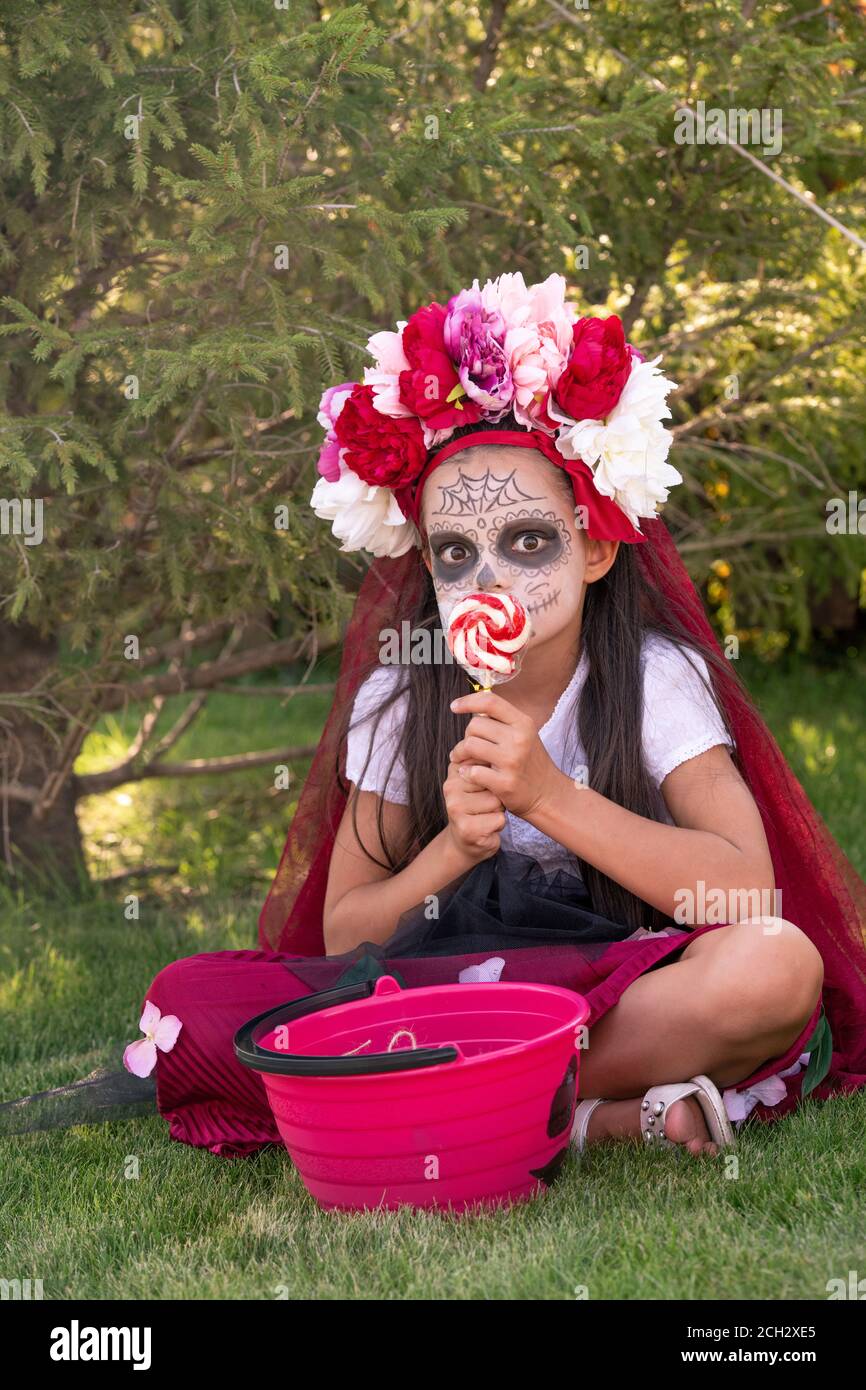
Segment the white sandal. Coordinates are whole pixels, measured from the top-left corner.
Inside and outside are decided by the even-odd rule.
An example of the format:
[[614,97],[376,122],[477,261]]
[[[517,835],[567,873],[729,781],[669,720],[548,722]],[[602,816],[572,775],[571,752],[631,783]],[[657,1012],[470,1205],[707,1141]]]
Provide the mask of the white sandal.
[[[680,1148],[684,1146],[666,1138],[664,1131],[664,1117],[670,1106],[678,1101],[694,1095],[700,1104],[711,1138],[721,1149],[736,1148],[736,1138],[719,1091],[706,1075],[697,1075],[689,1081],[651,1087],[642,1099],[640,1117],[642,1138],[656,1148]],[[589,1119],[597,1106],[608,1102],[600,1097],[580,1101],[577,1105],[571,1132],[571,1144],[579,1153],[585,1150]]]

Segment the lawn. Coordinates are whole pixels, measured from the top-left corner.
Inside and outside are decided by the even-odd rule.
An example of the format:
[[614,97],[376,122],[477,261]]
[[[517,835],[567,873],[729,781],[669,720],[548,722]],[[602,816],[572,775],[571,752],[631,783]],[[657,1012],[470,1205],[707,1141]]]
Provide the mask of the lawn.
[[[282,1150],[270,1149],[251,1159],[228,1161],[173,1142],[158,1116],[0,1140],[0,1278],[42,1279],[45,1298],[216,1298],[825,1299],[827,1281],[862,1269],[866,1239],[866,1095],[807,1105],[775,1126],[746,1128],[734,1167],[729,1160],[701,1163],[632,1146],[605,1147],[571,1160],[561,1181],[542,1198],[512,1211],[457,1220],[415,1213],[328,1216],[316,1209]],[[117,1066],[123,1045],[134,1037],[142,992],[164,962],[195,951],[255,945],[256,920],[304,771],[300,766],[288,791],[274,793],[270,768],[214,780],[143,783],[87,801],[81,811],[94,873],[108,874],[149,860],[179,865],[162,876],[82,892],[65,904],[7,898],[2,904],[0,996],[0,1101],[81,1078],[98,1065]],[[748,667],[746,676],[799,778],[862,874],[866,869],[861,823],[866,799],[866,732],[861,718],[866,659],[853,655],[821,667],[805,661]],[[305,696],[281,707],[274,698],[217,695],[171,756],[185,758],[315,740],[328,697]],[[96,731],[86,744],[79,771],[111,765],[136,725],[133,713]],[[139,919],[126,920],[123,894],[140,890]]]

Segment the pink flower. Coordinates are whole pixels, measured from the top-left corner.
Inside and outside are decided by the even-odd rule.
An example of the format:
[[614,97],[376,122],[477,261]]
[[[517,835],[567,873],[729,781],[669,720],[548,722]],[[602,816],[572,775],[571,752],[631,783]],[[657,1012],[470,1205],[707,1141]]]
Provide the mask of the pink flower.
[[146,1036],[129,1044],[124,1051],[123,1060],[125,1068],[138,1077],[146,1077],[153,1071],[157,1060],[157,1049],[163,1052],[170,1052],[174,1046],[182,1026],[181,1021],[174,1015],[163,1016],[156,1005],[147,999],[140,1021],[140,1029]]
[[455,364],[460,382],[467,395],[481,407],[486,418],[495,421],[509,411],[514,393],[514,385],[504,345],[507,327],[505,319],[497,304],[494,288],[488,284],[482,293],[476,278],[471,289],[464,289],[450,299],[447,305],[443,333],[445,347],[451,361]]
[[565,301],[566,281],[561,275],[552,274],[543,282],[526,287],[522,273],[501,275],[495,283],[499,304],[507,325],[505,348],[515,388],[514,413],[518,423],[527,428],[541,428],[552,434],[558,426],[547,413],[546,406],[549,391],[555,387],[567,363],[572,343],[573,307]]
[[604,419],[618,403],[632,368],[631,350],[625,340],[622,322],[616,315],[604,319],[589,317],[580,319],[574,326],[571,352],[566,366],[552,394],[554,403],[574,422]]
[[446,345],[444,335],[446,310],[435,301],[412,315],[403,332],[402,347],[409,367],[399,373],[399,398],[407,413],[418,417],[429,430],[452,429],[459,425],[477,423],[482,417],[480,406],[467,397],[467,392],[455,369],[455,362]]
[[321,398],[317,419],[322,428],[326,430],[326,437],[321,449],[317,465],[318,472],[330,482],[338,482],[341,475],[339,456],[340,447],[334,430],[334,426],[344,404],[354,387],[354,383],[350,382],[327,388]]

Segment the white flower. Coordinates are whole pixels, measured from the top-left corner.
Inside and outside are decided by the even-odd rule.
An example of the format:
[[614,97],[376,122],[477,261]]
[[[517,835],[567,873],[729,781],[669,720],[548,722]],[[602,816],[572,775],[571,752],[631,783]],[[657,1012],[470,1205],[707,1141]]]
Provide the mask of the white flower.
[[596,490],[615,501],[638,529],[640,517],[652,517],[667,499],[670,488],[683,480],[680,473],[666,461],[673,438],[660,422],[671,415],[664,398],[676,384],[662,375],[656,364],[662,359],[658,357],[651,362],[634,361],[620,399],[605,419],[575,422],[561,413],[552,399],[548,413],[563,425],[555,443],[565,458],[580,458],[592,468]]
[[792,1066],[759,1082],[742,1092],[729,1088],[724,1091],[722,1097],[728,1116],[732,1122],[742,1123],[759,1102],[767,1106],[775,1106],[787,1096],[787,1088],[782,1078],[798,1074],[802,1068],[808,1065],[810,1054],[804,1052]]
[[498,982],[506,963],[503,957],[492,957],[478,964],[467,967],[458,973],[458,983],[485,983]]
[[387,488],[367,484],[341,462],[342,477],[336,482],[329,482],[324,478],[319,479],[310,498],[315,515],[332,522],[332,534],[341,542],[341,551],[366,550],[376,557],[398,557],[418,543],[418,533],[413,523],[404,517],[392,492]]

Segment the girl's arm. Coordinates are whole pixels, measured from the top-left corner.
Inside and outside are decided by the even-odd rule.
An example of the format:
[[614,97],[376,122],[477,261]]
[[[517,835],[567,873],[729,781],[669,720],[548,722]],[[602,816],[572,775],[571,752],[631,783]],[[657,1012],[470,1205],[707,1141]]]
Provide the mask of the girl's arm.
[[[496,853],[505,817],[500,801],[489,793],[468,787],[452,768],[443,789],[449,816],[448,825],[398,874],[371,860],[361,843],[379,860],[387,860],[377,828],[377,807],[381,798],[375,792],[353,790],[338,829],[331,860],[323,917],[325,949],[327,955],[341,954],[363,941],[383,944],[391,937],[402,914],[464,875],[478,863]],[[385,834],[390,844],[404,844],[409,832],[408,807],[384,800],[383,813]],[[359,839],[353,824],[352,805],[356,798]]]
[[[667,825],[636,815],[587,786],[577,784],[554,765],[542,744],[532,720],[496,695],[463,696],[451,708],[485,717],[471,719],[464,738],[450,755],[471,785],[484,787],[497,794],[508,809],[671,918],[683,904],[685,891],[704,901],[714,889],[732,895],[774,890],[774,877],[769,849],[758,808],[725,748],[719,745],[679,765],[662,781],[662,794],[676,825]],[[744,897],[747,916],[756,912]]]
[[[711,893],[721,891],[729,908],[728,917],[745,916],[768,911],[765,894],[772,894],[775,885],[771,859],[760,815],[753,799],[724,746],[717,746],[679,765],[663,780],[661,792],[676,825],[670,826],[641,817],[587,787],[579,787],[556,768],[558,782],[527,817],[533,825],[668,916],[679,920],[685,903],[707,901]],[[696,925],[691,914],[686,924]]]

